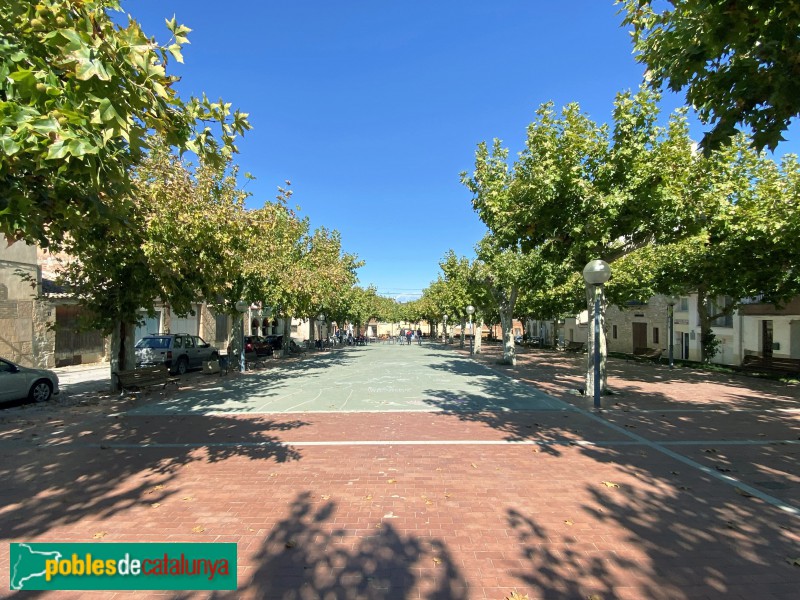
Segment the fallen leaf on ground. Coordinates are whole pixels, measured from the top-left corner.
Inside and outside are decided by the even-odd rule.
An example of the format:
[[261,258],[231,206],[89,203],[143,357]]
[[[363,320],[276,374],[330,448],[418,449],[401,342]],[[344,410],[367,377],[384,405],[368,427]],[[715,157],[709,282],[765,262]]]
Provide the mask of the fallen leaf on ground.
[[164,485],[159,484],[150,489],[150,490],[146,493],[151,494],[157,491],[164,489]]
[[297,543],[295,540],[291,539],[285,543],[285,547],[289,549],[296,547]]
[[205,531],[205,529],[203,526],[199,526],[199,525],[192,529],[192,532],[197,533],[201,533]]
[[161,504],[162,503],[154,502],[156,503],[151,503],[150,506],[152,508],[158,508]]
[[108,532],[103,531],[99,531],[101,532],[98,532],[93,535],[93,539],[100,539],[104,537],[107,533]]
[[512,591],[510,595],[506,597],[506,600],[529,600],[529,596],[527,594],[523,595],[521,595],[515,591]]
[[787,557],[786,560],[790,565],[800,567],[800,557],[796,558],[793,558]]
[[730,529],[735,529],[737,528],[736,524],[732,521],[726,521],[726,526]]
[[184,501],[190,501],[194,499],[192,496],[186,496],[181,499]]
[[438,557],[433,557],[433,561],[434,565],[438,565],[441,564],[442,560]]
[[326,500],[330,499],[331,496],[329,495],[320,495],[321,499]]
[[618,488],[621,487],[617,484],[612,482],[604,481],[603,480],[602,484],[609,488]]
[[674,475],[679,475],[679,472],[677,471],[671,471],[671,474]]
[[451,496],[451,494],[449,493],[444,493],[444,497],[446,498],[450,498]]
[[729,472],[732,470],[730,469],[725,467],[721,467],[717,465],[716,464],[715,468],[717,471],[722,472]]
[[573,525],[575,523],[571,520],[565,520],[564,523],[569,526]]
[[736,493],[743,496],[744,497],[750,498],[755,497],[751,493],[745,490],[738,487],[733,488],[735,489]]
[[540,451],[538,448],[534,447],[532,450],[532,452],[537,453]]
[[703,452],[708,453],[717,453],[717,449],[711,448],[707,448],[709,449],[704,449]]
[[371,494],[366,496],[365,497],[366,500],[370,500],[374,497]]
[[472,468],[477,469],[478,467],[475,463],[471,463]]
[[687,491],[691,490],[691,487],[687,486],[680,486],[679,489],[682,490]]
[[387,483],[394,484],[392,483],[396,483],[396,480],[394,479],[391,479],[387,480]]

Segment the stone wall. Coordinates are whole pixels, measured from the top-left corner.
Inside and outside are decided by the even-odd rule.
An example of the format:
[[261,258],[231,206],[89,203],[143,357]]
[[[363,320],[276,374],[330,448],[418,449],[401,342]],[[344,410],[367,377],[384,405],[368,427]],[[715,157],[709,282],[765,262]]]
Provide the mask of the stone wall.
[[38,300],[33,303],[33,311],[32,328],[33,332],[32,349],[33,366],[40,368],[55,368],[55,332],[53,328],[55,321],[55,312],[54,307],[50,302]]

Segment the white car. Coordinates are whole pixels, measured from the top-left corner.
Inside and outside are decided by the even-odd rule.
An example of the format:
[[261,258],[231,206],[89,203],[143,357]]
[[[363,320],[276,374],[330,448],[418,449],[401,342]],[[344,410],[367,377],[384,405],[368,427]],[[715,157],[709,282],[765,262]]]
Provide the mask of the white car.
[[0,402],[28,399],[35,402],[43,402],[48,400],[59,393],[59,382],[58,377],[53,371],[24,367],[6,359],[0,358]]

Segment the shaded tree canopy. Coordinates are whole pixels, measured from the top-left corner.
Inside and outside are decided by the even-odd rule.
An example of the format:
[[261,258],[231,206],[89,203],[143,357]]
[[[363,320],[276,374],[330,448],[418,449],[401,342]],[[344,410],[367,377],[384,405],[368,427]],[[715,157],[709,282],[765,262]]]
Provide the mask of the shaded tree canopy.
[[757,150],[767,147],[774,150],[791,121],[800,110],[800,0],[749,0],[745,2],[726,0],[673,0],[668,3],[649,0],[617,0],[623,6],[624,24],[633,26],[632,36],[637,59],[648,66],[651,85],[657,88],[665,84],[673,91],[685,90],[686,100],[697,112],[702,122],[712,124],[712,129],[704,137],[702,145],[706,152],[728,143],[741,124],[752,131],[752,143]]

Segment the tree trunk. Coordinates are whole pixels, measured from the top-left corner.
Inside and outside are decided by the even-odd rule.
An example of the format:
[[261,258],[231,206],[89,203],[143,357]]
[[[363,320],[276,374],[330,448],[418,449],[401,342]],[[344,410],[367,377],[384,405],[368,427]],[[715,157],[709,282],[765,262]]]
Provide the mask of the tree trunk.
[[291,329],[290,325],[291,321],[291,317],[284,317],[283,322],[282,346],[283,356],[288,356],[290,353],[291,343],[290,332],[291,334]]
[[[587,396],[593,395],[594,385],[594,357],[595,335],[595,325],[594,312],[595,306],[594,295],[594,287],[587,284],[586,289],[587,304],[589,321],[588,326],[587,357],[586,382],[585,392]],[[605,328],[605,298],[602,287],[599,292],[600,298],[599,340],[600,352],[600,386],[601,394],[607,394],[607,342]]]
[[135,369],[135,353],[134,349],[135,341],[135,325],[118,321],[111,333],[110,371],[111,391],[114,392],[120,390],[118,378],[116,374],[121,371],[127,371]]
[[313,349],[315,346],[316,334],[317,322],[316,317],[309,317],[309,346]]
[[516,358],[515,345],[512,326],[513,322],[512,310],[511,306],[500,307],[500,314],[502,334],[503,352],[502,364],[516,365]]
[[483,319],[479,318],[476,322],[476,326],[473,331],[474,339],[474,354],[480,354],[481,352],[482,337]]
[[462,350],[465,346],[465,342],[466,322],[467,324],[466,318],[462,318],[461,321],[461,330],[460,343],[460,347]]

